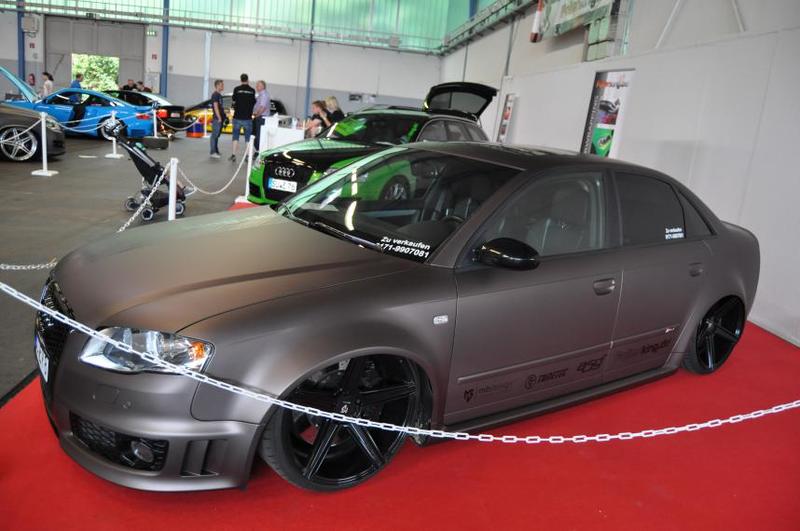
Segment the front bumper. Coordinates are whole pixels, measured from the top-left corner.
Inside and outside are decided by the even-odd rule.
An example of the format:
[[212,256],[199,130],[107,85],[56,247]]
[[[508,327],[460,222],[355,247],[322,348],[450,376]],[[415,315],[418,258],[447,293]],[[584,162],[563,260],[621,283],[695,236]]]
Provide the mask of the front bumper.
[[48,144],[47,143],[48,156],[59,156],[64,154],[66,150],[65,143],[65,136],[63,130],[56,131],[48,128],[46,135]]
[[[156,491],[183,491],[215,489],[243,486],[249,478],[252,461],[259,442],[260,426],[252,423],[226,420],[200,421],[191,416],[191,404],[199,384],[182,376],[151,373],[129,374],[115,373],[87,365],[77,359],[86,340],[81,334],[71,332],[56,363],[51,363],[50,383],[42,383],[47,412],[65,452],[87,470],[109,481],[132,488]],[[131,450],[131,443],[147,445],[156,457],[152,462],[141,461]]]

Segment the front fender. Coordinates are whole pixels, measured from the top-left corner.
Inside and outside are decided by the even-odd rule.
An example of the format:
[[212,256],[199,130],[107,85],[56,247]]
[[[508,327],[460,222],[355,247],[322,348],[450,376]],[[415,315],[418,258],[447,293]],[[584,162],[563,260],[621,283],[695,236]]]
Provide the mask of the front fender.
[[[215,346],[214,356],[206,372],[210,376],[276,396],[284,396],[298,382],[317,370],[351,357],[374,354],[388,354],[401,356],[414,362],[423,370],[431,385],[432,397],[432,424],[437,425],[441,418],[455,326],[456,290],[451,269],[421,266],[401,273],[329,288],[249,306],[202,321],[182,331],[184,335],[211,340]],[[192,415],[199,420],[236,420],[255,423],[262,423],[270,412],[269,405],[201,383],[192,402]],[[433,317],[448,315],[448,323],[433,325]]]

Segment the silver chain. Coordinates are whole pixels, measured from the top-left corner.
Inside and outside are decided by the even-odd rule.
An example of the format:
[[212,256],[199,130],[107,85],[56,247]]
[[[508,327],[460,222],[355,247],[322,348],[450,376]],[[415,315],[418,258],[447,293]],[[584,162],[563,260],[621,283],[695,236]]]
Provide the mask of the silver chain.
[[142,202],[133,214],[115,233],[120,233],[126,230],[131,224],[140,214],[143,209],[149,204],[150,200],[156,192],[169,171],[169,166],[163,169],[161,174],[153,184],[150,192]]
[[[191,124],[187,126],[182,128],[173,126],[169,124],[164,120],[157,116],[157,120],[167,128],[177,132],[178,131],[185,131],[194,126],[199,120],[194,120]],[[205,124],[203,124],[204,126],[205,128]]]
[[[194,188],[194,190],[206,195],[216,195],[225,191],[234,182],[246,160],[246,156],[240,160],[239,165],[233,175],[223,187],[213,192],[205,190],[197,185],[192,181],[189,178],[183,171],[179,165],[178,167],[178,171],[183,179]],[[248,148],[249,150],[249,143]]]
[[57,261],[55,258],[51,262],[39,264],[28,264],[24,265],[8,264],[0,263],[0,270],[13,271],[22,271],[41,270],[45,270],[50,269],[56,265]]
[[472,434],[464,432],[451,432],[440,430],[434,430],[413,426],[403,426],[329,412],[283,400],[271,395],[237,386],[171,363],[149,353],[138,351],[126,344],[105,336],[93,329],[58,312],[47,307],[0,281],[0,290],[22,302],[91,337],[105,342],[120,350],[137,356],[150,363],[208,385],[262,402],[312,416],[329,419],[337,422],[353,424],[416,436],[426,436],[436,438],[490,442],[536,444],[552,444],[621,441],[643,438],[649,438],[720,427],[790,410],[800,408],[800,400],[777,405],[770,408],[703,422],[657,429],[648,429],[636,432],[601,433],[597,434],[564,436],[560,435],[544,436],[493,435],[488,433]]

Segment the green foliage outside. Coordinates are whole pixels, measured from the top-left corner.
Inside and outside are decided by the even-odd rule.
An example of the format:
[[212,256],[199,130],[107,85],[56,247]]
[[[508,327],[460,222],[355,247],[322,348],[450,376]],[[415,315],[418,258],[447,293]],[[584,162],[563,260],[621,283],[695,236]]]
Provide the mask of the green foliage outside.
[[72,54],[72,72],[73,78],[78,73],[82,73],[84,77],[82,84],[83,88],[100,91],[118,89],[119,58],[115,57],[100,56],[83,54]]

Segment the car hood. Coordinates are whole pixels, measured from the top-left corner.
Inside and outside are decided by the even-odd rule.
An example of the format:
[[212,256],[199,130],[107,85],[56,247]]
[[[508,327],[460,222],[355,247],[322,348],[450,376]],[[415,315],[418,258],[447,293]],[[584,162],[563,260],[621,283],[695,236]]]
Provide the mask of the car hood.
[[376,146],[340,140],[321,138],[315,138],[300,141],[271,151],[266,155],[267,159],[274,162],[283,162],[289,164],[307,165],[316,171],[322,171],[326,169],[332,164],[338,161],[366,155],[386,148],[386,146]]
[[241,307],[332,286],[395,273],[414,267],[413,262],[383,255],[306,227],[280,216],[267,207],[198,217],[141,228],[105,238],[74,251],[60,261],[53,273],[70,308],[78,320],[92,327],[124,326],[173,332],[206,318]]
[[5,104],[0,104],[0,115],[11,118],[12,116],[16,119],[20,119],[33,122],[39,120],[39,114],[36,112],[26,108]]

